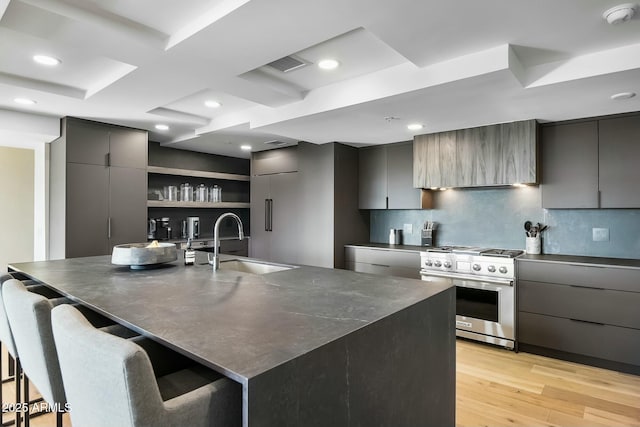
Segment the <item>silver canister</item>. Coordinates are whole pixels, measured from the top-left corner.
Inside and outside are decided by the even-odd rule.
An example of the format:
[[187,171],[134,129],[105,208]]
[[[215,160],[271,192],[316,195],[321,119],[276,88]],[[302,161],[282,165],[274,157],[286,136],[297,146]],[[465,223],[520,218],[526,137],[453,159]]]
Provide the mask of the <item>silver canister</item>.
[[392,228],[391,230],[390,228],[389,239],[389,244],[397,245],[402,244],[402,229],[396,229]]
[[207,188],[205,184],[201,184],[195,188],[195,201],[198,202],[205,202],[209,201],[208,198],[208,193]]
[[193,195],[193,187],[188,183],[182,183],[180,187],[180,201],[187,202],[191,202],[194,200]]
[[163,195],[165,200],[170,201],[178,201],[178,187],[176,186],[165,186],[163,190]]

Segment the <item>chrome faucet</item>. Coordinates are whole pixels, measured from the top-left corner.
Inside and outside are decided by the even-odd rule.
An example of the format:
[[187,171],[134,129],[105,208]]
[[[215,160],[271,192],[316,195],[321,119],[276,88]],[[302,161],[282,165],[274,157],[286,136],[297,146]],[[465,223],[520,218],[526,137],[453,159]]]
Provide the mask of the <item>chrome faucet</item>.
[[219,216],[214,225],[213,234],[214,232],[214,254],[212,262],[213,270],[214,271],[218,270],[220,265],[219,254],[219,247],[220,243],[219,232],[219,227],[222,220],[227,217],[230,217],[235,219],[238,226],[238,236],[239,240],[244,240],[243,226],[242,222],[238,215],[228,212]]

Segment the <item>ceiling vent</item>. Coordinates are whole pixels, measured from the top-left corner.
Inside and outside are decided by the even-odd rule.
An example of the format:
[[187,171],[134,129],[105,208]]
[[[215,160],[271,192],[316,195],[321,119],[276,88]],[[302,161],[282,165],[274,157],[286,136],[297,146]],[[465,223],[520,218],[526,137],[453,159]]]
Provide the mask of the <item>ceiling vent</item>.
[[299,69],[308,65],[308,63],[300,59],[293,56],[286,56],[282,58],[267,64],[269,66],[284,73]]
[[264,144],[274,146],[279,146],[287,144],[287,142],[275,140],[271,141],[268,141],[264,142]]

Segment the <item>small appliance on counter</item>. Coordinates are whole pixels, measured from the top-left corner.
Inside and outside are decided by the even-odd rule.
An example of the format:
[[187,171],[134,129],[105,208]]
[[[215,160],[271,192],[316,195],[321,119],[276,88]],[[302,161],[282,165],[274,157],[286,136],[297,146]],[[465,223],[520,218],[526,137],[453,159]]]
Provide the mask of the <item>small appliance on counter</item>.
[[156,228],[156,239],[161,240],[170,240],[172,237],[172,232],[170,224],[170,217],[163,217],[161,218],[155,218]]
[[421,245],[430,247],[434,246],[435,236],[436,222],[428,221],[423,225],[423,229],[421,231]]
[[189,239],[195,239],[199,237],[199,217],[187,217],[186,222],[186,237]]
[[402,229],[396,229],[392,228],[390,229],[389,238],[389,244],[396,245],[398,245],[402,244]]

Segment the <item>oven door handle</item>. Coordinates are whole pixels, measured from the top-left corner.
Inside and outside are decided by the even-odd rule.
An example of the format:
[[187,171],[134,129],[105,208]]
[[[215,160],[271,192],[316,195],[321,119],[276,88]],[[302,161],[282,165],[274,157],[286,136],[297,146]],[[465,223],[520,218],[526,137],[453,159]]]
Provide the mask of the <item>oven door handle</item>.
[[481,277],[459,273],[455,274],[455,275],[422,270],[421,273],[422,276],[428,276],[439,277],[443,278],[450,279],[455,282],[460,280],[465,281],[469,281],[491,285],[495,285],[508,286],[513,287],[515,282],[511,279],[507,279],[495,278],[488,279],[485,277]]

